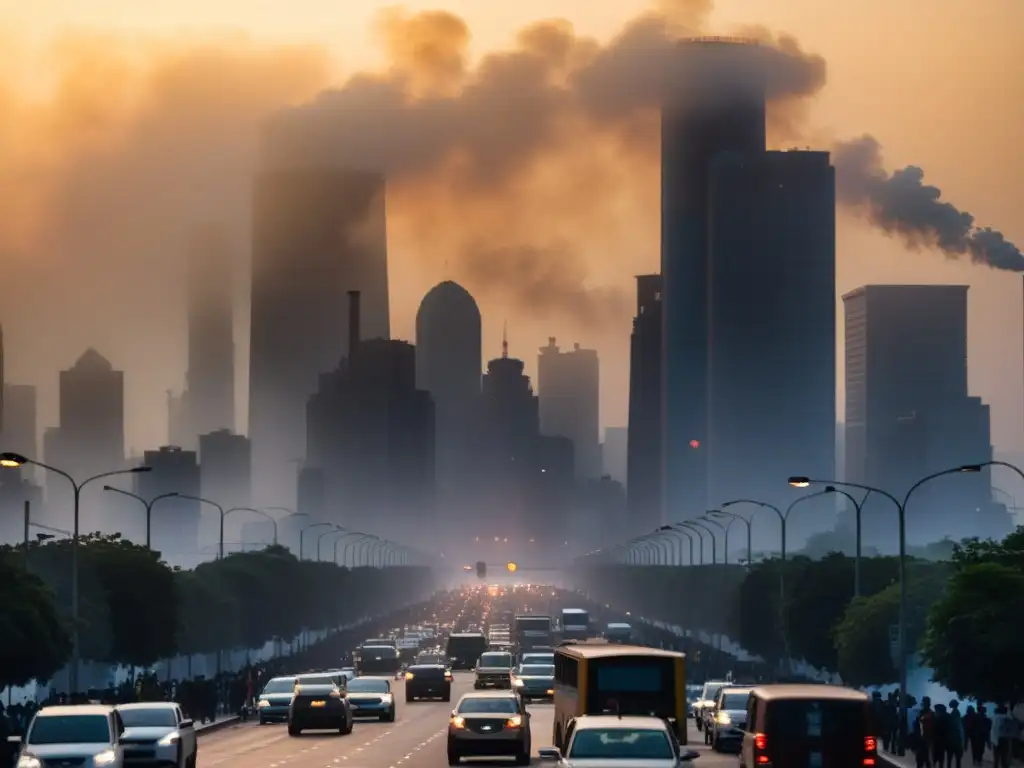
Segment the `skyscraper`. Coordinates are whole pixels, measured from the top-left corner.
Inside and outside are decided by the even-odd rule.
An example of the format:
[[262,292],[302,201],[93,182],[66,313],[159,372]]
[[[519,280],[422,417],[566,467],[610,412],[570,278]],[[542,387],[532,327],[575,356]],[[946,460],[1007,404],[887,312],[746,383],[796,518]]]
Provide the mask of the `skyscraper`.
[[663,462],[663,359],[662,280],[660,275],[637,276],[637,307],[631,337],[629,403],[627,445],[627,532],[630,536],[649,532],[662,524]]
[[[718,156],[711,165],[709,189],[707,310],[708,348],[707,439],[698,450],[707,460],[709,508],[737,498],[754,498],[785,507],[794,495],[784,479],[793,474],[829,479],[835,478],[835,223],[834,172],[826,152],[790,152]],[[833,527],[823,510],[808,504],[791,517],[788,527],[789,544],[795,548],[813,531]],[[779,547],[778,537],[773,531],[761,546]]]
[[416,387],[429,392],[435,404],[436,436],[436,459],[440,524],[445,531],[454,534],[474,512],[476,443],[479,437],[478,419],[482,370],[481,314],[475,300],[463,287],[451,281],[444,281],[430,290],[422,300],[416,318]]
[[[924,475],[965,464],[984,463],[992,458],[988,406],[969,395],[967,373],[967,287],[946,285],[868,285],[844,295],[846,335],[846,480],[885,489],[900,498]],[[931,481],[915,492],[907,510],[908,539],[921,544],[943,536],[998,535],[1006,519],[993,519],[990,472],[986,466],[980,473],[958,474]],[[884,499],[870,499],[864,508],[864,540],[889,552],[895,548],[896,513]]]
[[605,427],[604,438],[601,449],[603,476],[607,476],[616,481],[625,487],[627,481],[628,451],[628,427]]
[[190,445],[197,444],[199,435],[224,429],[233,430],[235,425],[234,377],[233,288],[231,254],[222,232],[208,227],[197,234],[188,257],[188,364],[186,401],[188,413]]
[[[201,496],[217,502],[226,509],[251,506],[251,444],[248,437],[223,429],[198,436],[201,485]],[[201,538],[205,541],[210,541],[220,523],[211,516],[207,516],[211,524],[202,526]],[[233,519],[228,526],[230,538],[235,539],[241,524]]]
[[435,410],[429,393],[417,388],[415,350],[411,344],[396,340],[359,338],[359,294],[352,291],[349,354],[335,371],[321,375],[318,391],[308,400],[308,466],[322,471],[325,484],[325,511],[328,521],[401,541],[411,535],[426,536],[435,529]]
[[378,174],[330,169],[266,170],[255,181],[253,201],[252,273],[249,436],[252,440],[254,479],[253,499],[258,503],[294,504],[297,479],[294,461],[306,456],[306,401],[317,389],[319,374],[334,370],[348,350],[347,290],[360,290],[364,299],[363,326],[366,337],[389,338],[389,321],[384,178]]
[[[161,494],[174,493],[193,498],[168,498],[153,507],[151,522],[151,540],[153,548],[160,551],[168,564],[192,567],[203,559],[209,559],[209,554],[203,556],[199,551],[199,530],[201,505],[194,497],[201,496],[201,475],[196,453],[176,446],[165,446],[156,450],[144,451],[143,464],[151,468],[150,472],[134,475],[135,493],[145,499],[150,500]],[[138,511],[139,529],[144,527],[144,514]]]
[[540,429],[543,435],[567,437],[573,442],[576,477],[593,480],[601,478],[600,430],[599,363],[596,350],[584,349],[577,343],[571,351],[561,352],[554,337],[549,337],[548,345],[541,348],[538,360],[538,386]]
[[709,251],[709,174],[713,158],[723,153],[754,154],[766,151],[764,86],[757,78],[759,50],[755,44],[720,38],[690,40],[679,45],[679,70],[671,79],[677,90],[667,98],[662,110],[662,223],[661,268],[664,297],[662,348],[663,352],[664,433],[663,472],[664,493],[662,504],[672,520],[704,514],[707,509],[707,453],[690,447],[707,441],[708,377],[708,313],[707,294]]

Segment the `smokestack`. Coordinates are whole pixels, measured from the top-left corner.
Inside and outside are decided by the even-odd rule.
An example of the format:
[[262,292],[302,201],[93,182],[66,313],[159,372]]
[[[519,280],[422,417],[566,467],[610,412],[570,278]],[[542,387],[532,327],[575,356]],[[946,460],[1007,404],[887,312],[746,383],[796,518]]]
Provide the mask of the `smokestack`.
[[349,339],[348,350],[350,358],[354,354],[359,344],[361,337],[361,328],[360,291],[356,290],[348,291],[349,301]]

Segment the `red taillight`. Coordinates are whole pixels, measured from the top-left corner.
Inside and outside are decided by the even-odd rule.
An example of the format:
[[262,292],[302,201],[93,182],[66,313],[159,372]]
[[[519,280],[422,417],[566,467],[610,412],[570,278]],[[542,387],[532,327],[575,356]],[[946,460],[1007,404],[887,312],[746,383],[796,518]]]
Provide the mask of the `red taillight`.
[[876,738],[871,736],[867,736],[864,740],[864,751],[868,753],[877,753],[877,742]]
[[767,747],[767,739],[765,734],[760,733],[756,733],[754,737],[754,745],[757,750],[762,751],[766,751]]

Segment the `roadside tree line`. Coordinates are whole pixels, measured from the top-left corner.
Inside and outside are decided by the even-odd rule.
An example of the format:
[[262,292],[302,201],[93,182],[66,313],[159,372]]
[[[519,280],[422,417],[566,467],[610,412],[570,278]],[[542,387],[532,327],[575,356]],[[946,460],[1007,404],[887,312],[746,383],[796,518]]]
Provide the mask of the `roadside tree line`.
[[[156,552],[116,536],[91,535],[79,539],[79,644],[83,660],[144,667],[178,655],[211,653],[232,648],[257,648],[274,639],[290,642],[302,631],[331,628],[394,607],[430,589],[431,577],[428,568],[408,567],[346,569],[330,562],[300,561],[282,547],[232,554],[188,570],[171,569]],[[55,540],[23,547],[0,547],[0,688],[23,685],[32,680],[48,680],[69,661],[71,650],[71,549],[69,540]]]
[[[822,670],[838,674],[846,683],[857,686],[894,685],[899,676],[890,651],[890,632],[899,622],[898,560],[892,556],[861,557],[860,596],[854,597],[854,558],[835,552],[819,559],[797,556],[786,560],[769,559],[751,566],[725,565],[699,567],[600,565],[584,567],[576,579],[594,598],[628,608],[634,613],[697,630],[728,635],[748,651],[772,663],[799,658]],[[933,679],[962,696],[988,701],[1019,701],[1024,699],[1024,657],[1019,652],[1024,601],[1024,526],[999,542],[967,540],[950,548],[949,559],[939,561],[911,558],[907,564],[907,627],[909,648],[918,653],[922,664],[933,669]]]

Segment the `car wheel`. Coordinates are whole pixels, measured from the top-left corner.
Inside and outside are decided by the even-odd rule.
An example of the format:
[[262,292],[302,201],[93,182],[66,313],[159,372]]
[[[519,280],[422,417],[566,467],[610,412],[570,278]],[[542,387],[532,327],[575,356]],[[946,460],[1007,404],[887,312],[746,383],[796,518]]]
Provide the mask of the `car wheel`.
[[353,729],[354,722],[351,716],[347,716],[342,722],[342,724],[338,731],[342,735],[348,735],[352,733]]
[[531,748],[529,744],[523,746],[521,751],[514,756],[515,764],[521,766],[530,765],[531,759]]
[[405,698],[406,703],[412,703],[415,701],[415,697],[407,694]]
[[266,725],[267,721],[262,717],[260,717],[257,723],[261,726]]
[[301,733],[301,728],[289,723],[288,728],[288,736],[299,736]]
[[457,752],[449,750],[447,754],[448,764],[450,766],[456,766],[460,764],[461,759]]
[[198,752],[197,747],[193,752],[193,754],[188,758],[187,763],[188,768],[196,768],[197,762]]
[[720,742],[713,734],[711,737],[711,747],[712,751],[717,752],[715,753],[721,752]]

